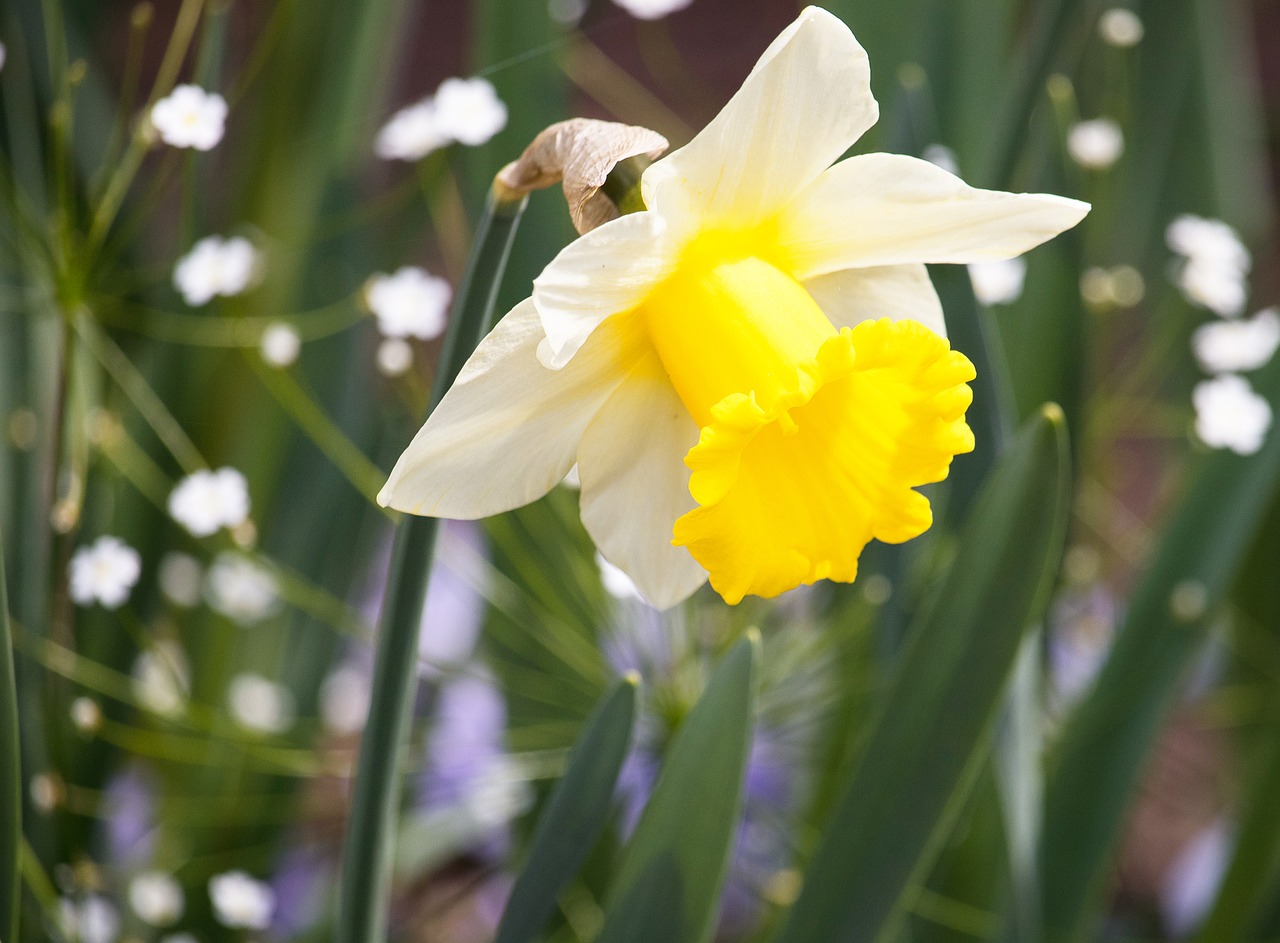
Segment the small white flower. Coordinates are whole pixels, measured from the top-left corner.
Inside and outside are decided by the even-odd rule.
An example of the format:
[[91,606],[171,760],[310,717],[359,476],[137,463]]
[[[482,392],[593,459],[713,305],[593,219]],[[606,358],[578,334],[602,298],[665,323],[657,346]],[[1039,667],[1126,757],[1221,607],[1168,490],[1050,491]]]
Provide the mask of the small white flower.
[[653,20],[661,18],[671,13],[684,9],[691,4],[693,0],[614,0],[615,4],[623,8],[633,16],[640,19]]
[[337,735],[348,735],[360,732],[364,727],[368,711],[370,696],[370,681],[366,673],[351,665],[344,665],[332,672],[324,681],[320,691],[320,712],[325,729]]
[[152,648],[139,653],[132,670],[132,693],[142,706],[160,716],[171,717],[178,715],[183,710],[190,687],[190,668],[184,652],[178,644],[170,640],[160,640]]
[[176,147],[189,147],[204,151],[212,149],[223,137],[228,104],[220,94],[207,92],[195,85],[177,85],[170,94],[153,105],[150,114],[150,120],[164,142]]
[[1267,400],[1255,393],[1246,380],[1236,374],[1224,374],[1216,378],[1198,383],[1193,390],[1192,397],[1196,413],[1195,427],[1197,434],[1205,444],[1213,448],[1228,448],[1240,455],[1249,455],[1259,451],[1272,422],[1272,410]]
[[1189,214],[1177,216],[1166,230],[1166,243],[1173,252],[1193,261],[1218,263],[1247,272],[1251,266],[1251,256],[1235,229],[1223,221],[1204,218]]
[[1233,321],[1218,321],[1200,326],[1192,335],[1192,348],[1202,368],[1208,373],[1245,372],[1259,368],[1269,362],[1280,344],[1280,313],[1275,309],[1265,309],[1252,318]]
[[287,731],[293,724],[295,713],[293,694],[286,687],[258,674],[242,673],[232,678],[228,688],[227,701],[232,717],[245,729],[261,733],[278,734]]
[[172,603],[182,608],[193,608],[200,600],[201,588],[203,577],[203,569],[198,561],[189,555],[178,552],[169,552],[162,558],[158,571],[158,580],[161,591]]
[[63,799],[63,787],[61,779],[50,773],[37,773],[31,777],[29,784],[29,794],[32,804],[37,810],[47,813],[53,811]]
[[205,576],[205,598],[212,608],[242,625],[249,625],[260,621],[276,611],[280,603],[278,582],[273,574],[261,564],[246,556],[232,552],[223,552],[217,556]]
[[233,468],[225,467],[216,471],[200,470],[182,479],[171,493],[168,502],[168,511],[173,518],[195,537],[207,537],[224,527],[233,528],[241,524],[249,517],[250,505],[247,481],[242,473]]
[[477,77],[468,79],[448,78],[440,85],[434,97],[434,120],[439,131],[450,139],[472,147],[487,142],[506,125],[508,116],[507,108],[498,96],[493,85],[485,79]]
[[101,536],[91,545],[79,547],[71,559],[69,565],[70,593],[72,599],[77,605],[88,606],[97,601],[105,608],[116,609],[127,600],[140,575],[140,558],[137,551],[115,536]]
[[248,240],[242,237],[232,237],[224,240],[216,235],[200,239],[176,264],[173,276],[174,285],[189,306],[205,305],[216,296],[233,296],[244,292],[256,280],[260,266],[260,253]]
[[923,159],[946,171],[955,175],[959,175],[959,167],[957,155],[951,148],[939,143],[935,143],[926,146],[921,155]]
[[383,375],[389,377],[396,377],[404,375],[412,365],[413,359],[413,351],[408,342],[400,338],[384,338],[380,343],[376,353],[376,363],[378,371]]
[[1020,257],[1010,259],[987,262],[973,263],[967,266],[975,297],[986,306],[1008,304],[1017,300],[1022,293],[1026,270],[1026,261]]
[[301,339],[295,327],[283,322],[271,323],[264,331],[260,341],[260,353],[264,361],[272,366],[283,368],[292,365],[298,358],[301,346]]
[[102,720],[102,712],[98,703],[91,698],[85,696],[81,696],[74,699],[70,706],[70,715],[73,723],[78,730],[85,733],[92,733],[100,727]]
[[233,928],[265,929],[269,925],[275,906],[275,894],[270,886],[253,878],[244,871],[234,870],[210,878],[209,891],[216,918],[225,926]]
[[451,139],[437,125],[434,100],[428,98],[397,111],[376,135],[374,148],[377,156],[387,160],[417,161],[434,151],[449,144]]
[[1245,271],[1227,263],[1209,258],[1193,258],[1182,263],[1177,273],[1176,283],[1186,298],[1191,302],[1207,309],[1224,318],[1235,318],[1244,311],[1248,298],[1248,288]]
[[1120,48],[1128,48],[1136,45],[1143,39],[1144,29],[1141,19],[1133,11],[1122,8],[1113,8],[1104,12],[1099,20],[1098,30],[1103,41],[1112,46]]
[[377,274],[370,278],[365,287],[366,304],[377,319],[380,331],[386,336],[399,338],[410,337],[426,340],[439,336],[444,328],[449,304],[452,297],[452,289],[446,280],[431,275],[421,268],[405,266],[392,275]]
[[184,909],[184,897],[181,885],[172,875],[157,870],[138,873],[129,884],[128,897],[130,905],[140,919],[151,926],[162,927],[172,926],[182,916]]
[[115,943],[119,936],[120,926],[120,916],[115,906],[101,895],[93,894],[78,902],[68,896],[59,900],[59,921],[65,934],[80,943]]
[[1123,133],[1116,122],[1105,117],[1076,123],[1068,133],[1067,146],[1072,159],[1083,168],[1094,170],[1104,170],[1111,167],[1123,153],[1124,145]]
[[616,599],[623,600],[630,599],[644,601],[643,597],[636,585],[627,574],[597,553],[596,561],[600,574],[602,584],[607,592]]

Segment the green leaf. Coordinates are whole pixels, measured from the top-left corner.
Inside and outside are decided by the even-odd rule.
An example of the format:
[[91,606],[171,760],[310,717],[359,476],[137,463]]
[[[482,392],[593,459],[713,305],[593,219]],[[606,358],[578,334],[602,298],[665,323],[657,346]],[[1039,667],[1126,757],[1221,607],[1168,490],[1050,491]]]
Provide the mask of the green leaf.
[[909,892],[935,858],[988,751],[992,721],[1002,700],[1002,691],[1027,628],[1042,616],[1060,560],[1070,497],[1066,433],[1060,409],[1047,405],[1020,435],[981,492],[936,602],[917,619],[848,787],[809,866],[803,890],[781,934],[780,943],[843,941],[866,943],[889,936],[908,901]]
[[529,855],[513,888],[497,933],[495,943],[525,943],[536,938],[553,912],[558,897],[583,864],[608,820],[616,781],[630,746],[639,678],[631,674],[618,683],[589,720],[575,748],[568,769],[552,793],[532,838]]
[[752,630],[721,660],[697,705],[683,721],[670,744],[660,778],[624,855],[623,862],[611,889],[599,943],[706,943],[713,934],[719,899],[740,818],[744,780],[753,726],[756,668],[759,657],[759,634]]
[[22,841],[21,804],[22,784],[16,685],[13,660],[13,649],[2,553],[0,555],[0,772],[0,791],[0,940],[17,940],[20,886],[19,870]]
[[[1046,937],[1057,943],[1085,938],[1109,869],[1111,852],[1139,776],[1188,667],[1207,638],[1206,623],[1228,591],[1276,489],[1280,470],[1280,435],[1273,429],[1260,453],[1245,458],[1222,450],[1206,456],[1181,504],[1165,530],[1151,565],[1134,594],[1115,646],[1094,687],[1066,725],[1048,781],[1042,867],[1044,876]],[[1274,405],[1280,401],[1280,361],[1273,361],[1257,379],[1257,390]]]

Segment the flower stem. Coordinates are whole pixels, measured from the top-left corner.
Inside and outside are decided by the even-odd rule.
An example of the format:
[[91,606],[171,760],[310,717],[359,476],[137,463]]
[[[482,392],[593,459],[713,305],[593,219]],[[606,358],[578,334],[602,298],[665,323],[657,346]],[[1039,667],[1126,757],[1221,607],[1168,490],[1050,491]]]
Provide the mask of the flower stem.
[[16,685],[3,562],[0,554],[0,768],[10,771],[0,777],[0,886],[0,939],[17,940],[20,893],[21,813],[22,784]]
[[[344,850],[335,940],[339,943],[378,943],[385,939],[393,842],[401,791],[401,771],[416,689],[418,635],[438,526],[437,519],[412,517],[398,527],[376,648],[369,718],[360,748]],[[525,199],[494,189],[475,237],[468,269],[457,298],[443,347],[431,397],[432,408],[439,402],[490,325],[501,280]]]

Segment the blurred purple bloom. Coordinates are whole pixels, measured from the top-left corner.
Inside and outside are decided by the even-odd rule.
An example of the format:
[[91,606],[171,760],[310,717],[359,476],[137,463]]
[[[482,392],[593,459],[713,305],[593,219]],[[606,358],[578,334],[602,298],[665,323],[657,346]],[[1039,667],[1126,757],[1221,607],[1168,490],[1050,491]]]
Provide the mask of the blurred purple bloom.
[[140,764],[131,764],[113,773],[104,787],[103,814],[109,860],[117,864],[139,864],[151,860],[154,843],[156,804],[156,788],[152,775]]
[[333,862],[319,851],[300,843],[291,843],[286,849],[269,883],[275,895],[276,904],[270,927],[270,935],[273,939],[284,940],[292,938],[313,926],[323,917],[328,903],[327,893],[333,881]]

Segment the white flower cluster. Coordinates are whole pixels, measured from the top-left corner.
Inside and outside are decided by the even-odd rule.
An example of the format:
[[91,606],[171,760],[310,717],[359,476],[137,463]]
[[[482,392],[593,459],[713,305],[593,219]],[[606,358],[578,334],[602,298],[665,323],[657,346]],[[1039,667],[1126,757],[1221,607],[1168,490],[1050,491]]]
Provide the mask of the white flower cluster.
[[275,893],[269,885],[255,879],[244,871],[234,870],[212,877],[209,882],[209,892],[216,919],[226,927],[260,930],[269,927],[275,908]]
[[221,238],[215,235],[200,240],[176,264],[173,275],[173,283],[188,305],[199,306],[206,304],[216,296],[233,296],[242,293],[255,282],[260,272],[261,263],[259,251],[244,237]]
[[390,275],[379,273],[369,278],[364,289],[365,304],[374,315],[384,338],[377,352],[377,363],[380,373],[392,377],[404,374],[412,366],[413,352],[406,338],[429,340],[439,336],[444,330],[449,305],[452,299],[452,288],[446,280],[432,275],[419,267],[405,266]]
[[69,561],[69,589],[71,598],[77,605],[88,606],[96,602],[108,609],[116,609],[127,600],[141,573],[141,565],[139,553],[117,537],[106,535],[100,537],[92,544],[78,548]]
[[1009,304],[1018,299],[1022,293],[1026,270],[1026,261],[1019,256],[1011,259],[974,263],[967,266],[974,294],[979,302],[987,306]]
[[479,77],[469,79],[451,78],[444,81],[434,95],[419,101],[395,113],[379,132],[375,140],[375,153],[381,158],[391,160],[417,161],[434,151],[455,142],[474,146],[487,142],[507,124],[507,109],[491,83]]
[[1257,394],[1242,373],[1259,369],[1270,361],[1280,344],[1280,312],[1267,308],[1248,319],[1240,319],[1248,298],[1247,278],[1252,257],[1233,228],[1221,221],[1186,215],[1176,218],[1166,231],[1167,244],[1179,257],[1174,276],[1178,286],[1190,303],[1206,308],[1224,319],[1202,325],[1192,335],[1192,349],[1201,367],[1213,377],[1197,384],[1192,391],[1197,436],[1210,448],[1227,448],[1241,455],[1255,454],[1261,447],[1274,419],[1269,401]]
[[197,86],[184,84],[176,86],[169,95],[157,101],[150,110],[150,122],[164,142],[172,146],[208,151],[220,142],[224,134],[228,104],[220,94],[208,92]]
[[169,514],[195,537],[208,537],[223,528],[236,528],[248,519],[250,504],[247,480],[242,473],[233,468],[225,467],[215,471],[199,470],[181,480],[169,496],[168,505]]
[[1068,132],[1067,149],[1073,160],[1084,169],[1099,171],[1108,169],[1115,164],[1124,151],[1124,138],[1120,126],[1111,118],[1097,118],[1076,123]]
[[614,0],[614,3],[638,19],[655,20],[666,16],[671,13],[681,10],[691,5],[692,0]]

